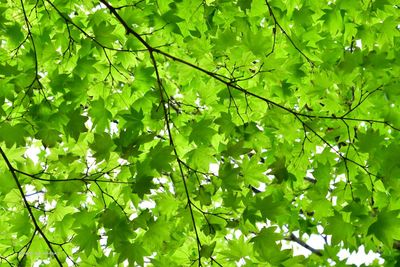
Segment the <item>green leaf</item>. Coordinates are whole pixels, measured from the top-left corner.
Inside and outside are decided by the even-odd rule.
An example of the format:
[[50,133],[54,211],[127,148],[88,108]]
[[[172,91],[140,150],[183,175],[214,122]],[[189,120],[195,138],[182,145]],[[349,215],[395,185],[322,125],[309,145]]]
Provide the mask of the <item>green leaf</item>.
[[137,110],[132,107],[131,107],[129,111],[130,112],[127,112],[121,113],[122,118],[124,118],[126,122],[126,127],[133,130],[135,132],[139,132],[143,127],[143,121],[144,115],[142,110],[137,111]]
[[333,244],[337,244],[341,242],[342,240],[346,240],[346,241],[350,239],[354,233],[354,229],[352,225],[349,223],[345,222],[340,214],[336,214],[336,216],[334,216],[327,218],[327,222],[326,233],[328,233],[332,235],[332,240]]
[[29,225],[31,225],[29,215],[26,211],[21,212],[23,213],[18,213],[13,216],[13,225],[10,230],[13,231],[17,232],[19,236],[19,238],[22,238],[22,236],[26,236],[28,237],[32,234],[33,228]]
[[398,218],[399,210],[384,210],[379,213],[377,219],[368,229],[368,234],[372,234],[378,239],[384,243],[384,245],[391,247],[393,246],[393,239],[400,240],[400,218]]
[[151,159],[150,162],[150,166],[156,170],[160,173],[164,171],[170,171],[171,169],[170,163],[175,160],[175,156],[173,154],[173,148],[170,146],[164,146],[160,141],[157,145],[150,150],[149,155]]
[[10,26],[6,27],[6,33],[11,41],[14,47],[15,46],[19,45],[23,40],[25,36],[21,30],[20,25],[17,23],[15,23]]
[[375,131],[372,129],[368,129],[366,133],[362,133],[358,134],[358,143],[359,151],[362,152],[369,152],[374,150],[384,141],[384,137],[377,131]]
[[260,232],[256,236],[251,239],[251,241],[254,245],[254,249],[262,261],[266,261],[272,264],[277,264],[289,258],[289,254],[284,251],[281,251],[280,246],[276,245],[276,241],[280,240],[281,238],[279,234],[275,233],[275,227],[271,227],[269,228],[262,228]]
[[246,10],[251,8],[252,2],[252,0],[240,0],[238,1],[238,5],[242,10],[246,11]]
[[62,133],[54,129],[45,128],[41,128],[37,133],[35,137],[41,140],[42,140],[42,144],[46,147],[53,147],[57,145],[58,143],[62,141],[61,134]]
[[211,195],[212,197],[212,192],[208,192],[211,190],[206,190],[209,188],[201,185],[199,189],[198,196],[197,195],[196,200],[199,200],[202,206],[204,205],[207,206],[212,204]]
[[2,180],[2,185],[0,188],[0,193],[1,195],[5,195],[9,193],[12,189],[17,188],[14,186],[16,186],[15,182],[11,173],[5,170],[4,169],[4,173],[3,170],[1,174]]
[[162,243],[167,242],[169,241],[170,237],[170,230],[169,226],[164,220],[160,219],[158,219],[158,220],[154,222],[150,222],[147,224],[148,228],[144,236],[144,240],[148,240],[147,245],[151,248],[158,248]]
[[94,24],[93,29],[95,37],[101,44],[106,45],[110,45],[116,41],[118,39],[117,38],[113,33],[115,26],[109,24],[104,21],[103,21],[99,23],[101,24],[95,25]]
[[253,247],[252,244],[246,241],[245,241],[243,236],[241,236],[237,239],[229,240],[227,245],[223,254],[232,259],[236,261],[240,260],[240,259],[253,254],[252,249],[253,251]]
[[90,144],[90,148],[95,152],[93,156],[99,161],[103,160],[108,160],[110,156],[110,152],[114,149],[112,149],[114,144],[110,136],[111,135],[105,134],[107,133],[104,133],[100,134],[94,134],[94,139],[93,143]]
[[115,209],[106,209],[103,213],[101,217],[101,221],[106,228],[112,228],[116,227],[115,222],[120,220],[120,216]]
[[150,193],[150,189],[154,188],[154,185],[152,181],[153,177],[151,176],[141,175],[139,175],[135,177],[135,181],[132,185],[132,192],[137,194],[140,196],[139,197],[143,198],[144,195]]
[[285,157],[281,158],[277,158],[275,162],[270,165],[269,167],[271,170],[269,174],[274,175],[278,182],[279,183],[284,182],[282,181],[288,180],[289,176],[288,169],[287,171],[286,165],[286,161]]
[[29,136],[24,124],[20,124],[12,125],[8,123],[2,123],[0,126],[0,142],[5,142],[7,147],[12,147],[13,145],[24,146],[25,144],[25,139],[28,135]]
[[120,263],[127,259],[130,265],[134,266],[136,264],[134,263],[141,265],[139,266],[143,266],[144,262],[143,258],[148,254],[141,244],[136,243],[124,242],[123,242],[116,247],[120,254],[118,261]]
[[65,132],[76,141],[78,141],[80,134],[87,131],[85,124],[88,118],[84,116],[82,116],[80,110],[78,109],[73,110],[69,115],[69,120],[66,126]]
[[97,129],[99,133],[100,132],[109,127],[109,122],[112,116],[112,115],[105,107],[105,102],[103,98],[99,98],[99,100],[96,100],[91,103],[91,107],[89,110],[90,117],[93,118],[93,127],[96,127],[96,131]]
[[267,180],[266,175],[264,174],[267,170],[267,167],[263,164],[260,163],[256,156],[254,156],[248,160],[247,156],[243,161],[242,170],[245,182],[245,183],[250,185],[254,187],[258,187],[261,181],[262,182],[266,182]]
[[286,217],[290,215],[290,211],[288,208],[288,204],[289,204],[286,200],[282,198],[282,196],[275,200],[273,196],[268,196],[262,199],[257,199],[256,206],[261,212],[264,218],[267,218],[274,221],[278,221],[287,219],[288,218]]
[[215,130],[208,126],[211,126],[212,120],[204,119],[200,121],[193,124],[192,128],[191,133],[189,136],[189,141],[193,142],[200,146],[205,144],[209,144],[211,142],[212,138],[215,133]]
[[[84,266],[210,266],[306,266],[345,265],[339,250],[359,251],[360,244],[380,257],[371,265],[397,266],[399,241],[400,153],[400,57],[399,4],[392,0],[357,1],[245,0],[79,1],[73,0],[27,1],[0,1],[0,226],[4,238],[0,238],[0,265],[15,266],[42,264],[57,266],[73,261]],[[318,234],[331,237],[320,252],[306,239],[310,256],[296,255],[303,252],[288,237],[298,234],[312,236]],[[354,265],[367,265],[366,256]]]
[[209,245],[202,245],[200,253],[201,257],[208,258],[210,258],[212,256],[214,249],[216,245],[216,241],[213,242]]
[[82,225],[81,227],[74,229],[74,230],[76,234],[73,240],[75,244],[79,246],[80,250],[85,252],[86,256],[89,256],[92,252],[93,250],[97,250],[98,246],[98,240],[99,238],[97,234],[97,228],[92,224],[90,225]]
[[215,162],[215,160],[213,156],[214,151],[212,148],[208,147],[201,146],[201,147],[196,148],[188,152],[185,156],[188,157],[189,161],[188,163],[195,168],[200,171],[208,171],[209,169],[209,164]]

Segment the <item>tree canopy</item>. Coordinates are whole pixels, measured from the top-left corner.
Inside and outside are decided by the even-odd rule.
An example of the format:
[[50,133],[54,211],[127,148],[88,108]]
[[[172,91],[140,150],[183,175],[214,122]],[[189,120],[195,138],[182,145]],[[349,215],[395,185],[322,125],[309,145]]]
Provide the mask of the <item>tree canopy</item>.
[[[32,266],[36,264],[56,266],[245,266],[343,266],[346,261],[337,255],[343,248],[353,252],[362,246],[379,254],[387,266],[398,266],[400,259],[400,108],[400,7],[397,0],[136,0],[67,1],[63,0],[5,0],[0,2],[0,261],[3,266]],[[306,239],[311,235],[319,235],[326,241],[323,249],[314,248]],[[293,255],[294,244],[309,250],[310,255]]]

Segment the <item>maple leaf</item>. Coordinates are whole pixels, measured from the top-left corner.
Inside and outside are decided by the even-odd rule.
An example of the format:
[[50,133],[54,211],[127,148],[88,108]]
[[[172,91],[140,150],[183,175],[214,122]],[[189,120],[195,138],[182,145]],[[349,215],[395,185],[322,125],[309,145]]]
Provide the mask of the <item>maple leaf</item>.
[[[87,1],[34,1],[0,1],[0,180],[0,266],[34,266],[44,261],[50,266],[80,265],[85,266],[145,266],[308,266],[343,265],[344,252],[364,249],[374,252],[376,265],[399,266],[400,219],[397,200],[400,193],[400,86],[398,75],[400,71],[399,4],[392,0],[354,1],[205,0]],[[326,238],[323,247],[317,249],[312,241],[316,235]],[[364,256],[356,265],[369,265]],[[312,256],[292,255],[307,250]]]

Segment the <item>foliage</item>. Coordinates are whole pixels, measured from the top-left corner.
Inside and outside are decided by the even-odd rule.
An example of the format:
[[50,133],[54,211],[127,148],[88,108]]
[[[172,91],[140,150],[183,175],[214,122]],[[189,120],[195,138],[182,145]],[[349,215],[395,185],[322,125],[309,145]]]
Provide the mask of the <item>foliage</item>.
[[[31,266],[38,261],[51,266],[115,266],[127,261],[130,266],[235,266],[240,261],[246,266],[326,266],[330,261],[340,266],[346,263],[336,255],[342,249],[357,250],[360,245],[381,255],[387,266],[398,266],[400,259],[400,189],[400,144],[400,92],[398,76],[400,72],[400,8],[396,0],[333,1],[261,0],[140,0],[136,2],[125,0],[74,1],[56,0],[5,0],[0,3],[0,148],[1,155],[0,222],[2,236],[0,240],[0,261],[11,266]],[[318,250],[306,242],[305,235],[322,235],[327,240],[324,249]],[[310,256],[293,256],[291,249],[281,249],[287,243],[300,245],[312,252]],[[38,149],[37,162],[31,159],[34,148]]]

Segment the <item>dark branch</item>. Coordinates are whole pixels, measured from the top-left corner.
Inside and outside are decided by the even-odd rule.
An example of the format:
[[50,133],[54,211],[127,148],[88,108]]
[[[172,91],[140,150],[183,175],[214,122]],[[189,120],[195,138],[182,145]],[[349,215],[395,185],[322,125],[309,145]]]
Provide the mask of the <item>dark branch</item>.
[[37,230],[44,240],[46,244],[52,253],[52,254],[56,260],[59,266],[63,266],[55,251],[51,243],[39,225],[34,215],[30,205],[26,198],[25,194],[19,181],[14,168],[11,164],[5,153],[1,147],[0,148],[0,153],[2,156],[8,168],[12,175],[22,198],[26,208],[29,214],[34,225],[36,232]]
[[323,255],[321,251],[316,249],[312,247],[302,240],[294,235],[292,232],[290,235],[286,240],[295,242],[301,246],[307,249],[313,253],[319,256],[323,256]]

